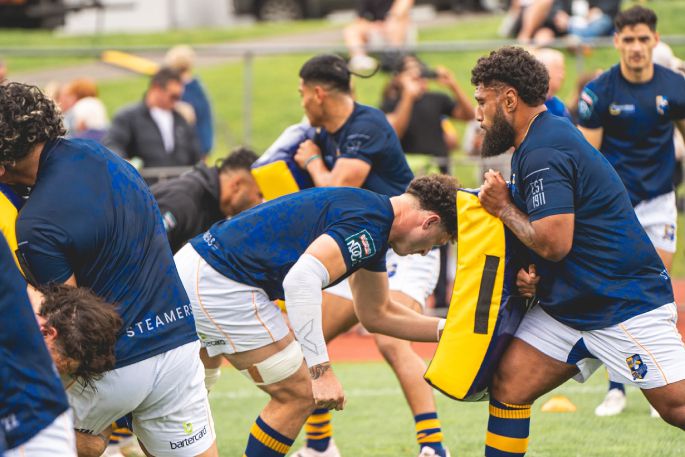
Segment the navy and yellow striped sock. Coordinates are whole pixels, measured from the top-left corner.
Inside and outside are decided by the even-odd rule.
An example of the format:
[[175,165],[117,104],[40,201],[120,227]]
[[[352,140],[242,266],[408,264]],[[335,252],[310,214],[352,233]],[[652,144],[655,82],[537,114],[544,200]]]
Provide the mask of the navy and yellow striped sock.
[[485,453],[485,457],[523,457],[527,451],[530,423],[531,409],[531,405],[515,405],[504,403],[503,404],[491,398],[489,408],[489,417]]
[[617,389],[624,393],[625,395],[625,389],[624,384],[612,381],[610,381],[609,384],[609,390],[616,389]]
[[109,445],[118,445],[122,441],[133,437],[133,433],[131,430],[131,421],[129,415],[121,418],[112,424],[112,432],[110,436]]
[[284,457],[287,453],[295,440],[286,437],[275,430],[265,423],[260,416],[258,417],[252,427],[245,452],[243,457]]
[[433,448],[438,456],[445,457],[446,452],[442,444],[443,438],[443,434],[441,430],[441,425],[436,412],[430,412],[414,416],[416,431],[416,438],[420,449],[426,446]]
[[332,435],[332,426],[331,422],[332,416],[331,412],[327,409],[316,409],[308,418],[305,425],[305,429],[307,441],[307,447],[315,450],[319,452],[323,452],[328,448]]

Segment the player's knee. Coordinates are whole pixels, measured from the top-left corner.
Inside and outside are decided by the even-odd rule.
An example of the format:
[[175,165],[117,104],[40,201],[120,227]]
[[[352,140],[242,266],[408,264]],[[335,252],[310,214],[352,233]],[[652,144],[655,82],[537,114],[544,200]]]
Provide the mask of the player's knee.
[[685,430],[685,404],[674,407],[669,407],[665,409],[660,410],[659,413],[664,421],[673,426],[681,429]]
[[534,403],[535,399],[526,394],[510,382],[511,377],[507,376],[506,371],[498,368],[493,376],[489,391],[490,391],[490,396],[500,402],[518,405]]
[[376,338],[377,347],[385,359],[390,365],[401,364],[403,360],[406,360],[407,351],[411,351],[411,348],[408,342],[407,342],[393,338],[386,337],[382,338]]

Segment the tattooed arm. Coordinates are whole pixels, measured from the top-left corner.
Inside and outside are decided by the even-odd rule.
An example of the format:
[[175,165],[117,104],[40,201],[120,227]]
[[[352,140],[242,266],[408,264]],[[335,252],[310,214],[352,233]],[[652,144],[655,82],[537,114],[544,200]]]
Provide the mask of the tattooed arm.
[[522,243],[542,257],[553,262],[561,261],[571,250],[573,240],[574,222],[574,213],[558,214],[549,216],[530,222],[529,217],[517,208],[512,201],[506,183],[499,172],[489,171],[485,175],[485,181],[480,190],[479,198],[484,208],[491,214],[500,218]]

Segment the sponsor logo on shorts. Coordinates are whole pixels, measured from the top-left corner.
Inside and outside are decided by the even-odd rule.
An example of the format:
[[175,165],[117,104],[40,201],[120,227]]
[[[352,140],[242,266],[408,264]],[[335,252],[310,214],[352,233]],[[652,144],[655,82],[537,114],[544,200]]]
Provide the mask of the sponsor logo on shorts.
[[625,359],[630,370],[634,380],[640,379],[644,379],[644,378],[648,371],[647,367],[642,360],[640,355],[636,354]]
[[79,428],[78,428],[74,430],[80,433],[92,435],[96,435],[95,434],[94,430]]
[[219,346],[224,346],[226,345],[226,341],[224,340],[203,340],[204,343],[206,347]]
[[664,230],[663,239],[669,241],[673,241],[675,240],[676,228],[674,224],[665,224],[664,226]]
[[202,439],[207,433],[207,425],[203,426],[201,430],[193,435],[192,434],[193,429],[192,424],[188,422],[183,422],[183,428],[187,435],[191,435],[183,439],[176,441],[171,441],[169,442],[171,450],[180,449],[189,446]]
[[350,259],[353,265],[373,256],[376,252],[376,248],[373,240],[368,231],[365,229],[345,239],[345,241],[350,255]]

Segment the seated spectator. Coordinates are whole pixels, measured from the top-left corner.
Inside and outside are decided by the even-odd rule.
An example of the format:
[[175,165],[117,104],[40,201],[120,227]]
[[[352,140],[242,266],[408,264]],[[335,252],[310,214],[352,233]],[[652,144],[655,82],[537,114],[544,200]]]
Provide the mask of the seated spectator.
[[172,48],[167,52],[164,61],[165,65],[180,72],[184,87],[183,94],[181,100],[189,104],[193,108],[195,116],[195,129],[200,142],[203,155],[209,154],[212,148],[214,136],[212,112],[210,103],[205,90],[200,81],[197,77],[193,75],[193,69],[195,54],[192,48],[186,45],[180,45]]
[[597,37],[610,35],[613,30],[613,20],[620,9],[621,0],[519,0],[527,4],[519,8],[519,18],[512,30],[520,42],[541,45],[548,44],[556,38],[569,34],[585,41]]
[[357,12],[359,17],[344,29],[344,40],[350,54],[350,70],[357,72],[364,72],[376,69],[378,65],[375,60],[367,55],[366,47],[375,35],[386,45],[392,49],[400,48],[406,44],[408,29],[410,25],[410,12],[415,0],[360,0],[360,6]]
[[108,129],[109,121],[104,104],[97,97],[86,97],[77,101],[70,110],[73,126],[69,133],[70,137],[89,139],[101,142]]
[[[621,0],[587,0],[589,1],[574,2],[572,11],[573,15],[569,17],[565,11],[560,11],[556,20],[559,27],[573,37],[577,37],[581,41],[587,41],[598,37],[609,36],[613,33],[614,27],[613,25],[614,19],[620,10]],[[576,9],[576,5],[582,6]]]
[[103,143],[109,148],[126,159],[138,158],[144,167],[185,166],[193,165],[202,159],[201,147],[194,129],[173,107],[182,98],[183,86],[180,73],[168,68],[162,68],[152,78],[142,101],[125,107],[115,115],[110,129],[103,139]]
[[255,153],[245,148],[238,148],[212,168],[198,162],[194,169],[176,178],[154,184],[150,189],[157,200],[172,251],[176,252],[191,238],[207,230],[217,221],[237,214],[260,203],[262,199],[261,193],[250,171],[251,164],[258,158]]
[[545,104],[549,112],[558,116],[565,117],[570,120],[572,119],[569,110],[561,99],[556,96],[563,84],[565,77],[565,62],[563,53],[557,50],[549,48],[540,48],[532,52],[537,59],[544,64],[549,74],[549,82],[548,97]]

